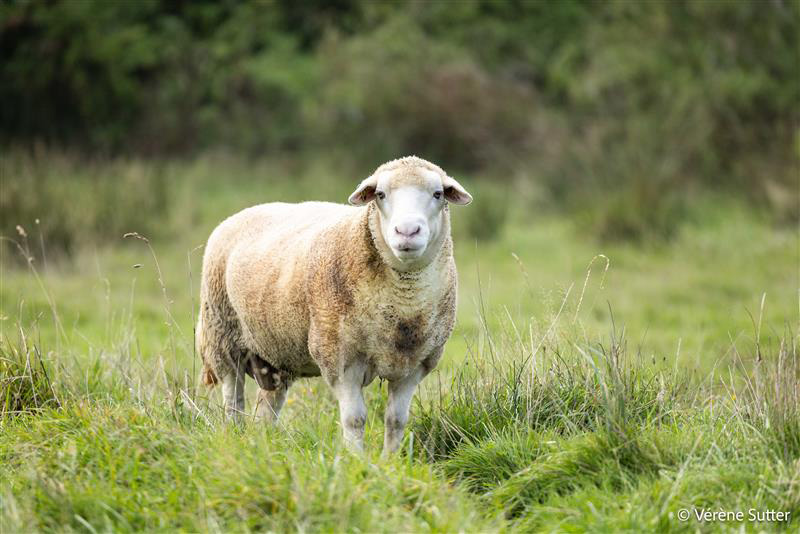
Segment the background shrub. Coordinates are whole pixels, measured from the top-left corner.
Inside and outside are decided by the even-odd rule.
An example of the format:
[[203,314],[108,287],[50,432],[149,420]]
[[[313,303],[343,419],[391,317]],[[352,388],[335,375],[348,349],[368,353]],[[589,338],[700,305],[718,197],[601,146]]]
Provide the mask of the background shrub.
[[411,18],[400,17],[390,20],[372,32],[347,40],[333,38],[322,47],[326,61],[323,67],[322,89],[317,118],[311,129],[320,132],[320,141],[330,143],[333,138],[351,142],[363,158],[392,159],[398,154],[417,154],[458,168],[474,168],[493,164],[509,153],[522,152],[529,138],[530,115],[518,111],[530,109],[534,102],[531,89],[514,81],[494,78],[464,51],[448,43],[430,38]]

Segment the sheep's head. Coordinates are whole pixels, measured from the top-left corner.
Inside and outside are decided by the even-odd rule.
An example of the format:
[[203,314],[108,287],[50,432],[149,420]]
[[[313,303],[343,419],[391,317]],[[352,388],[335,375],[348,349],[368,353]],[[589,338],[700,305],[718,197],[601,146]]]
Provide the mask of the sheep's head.
[[413,262],[429,252],[432,244],[441,242],[445,216],[444,211],[447,202],[458,204],[470,204],[472,196],[456,181],[435,165],[420,158],[411,156],[392,161],[380,166],[373,175],[364,180],[349,197],[349,202],[354,205],[364,205],[374,201],[379,215],[381,236],[393,255],[401,262]]

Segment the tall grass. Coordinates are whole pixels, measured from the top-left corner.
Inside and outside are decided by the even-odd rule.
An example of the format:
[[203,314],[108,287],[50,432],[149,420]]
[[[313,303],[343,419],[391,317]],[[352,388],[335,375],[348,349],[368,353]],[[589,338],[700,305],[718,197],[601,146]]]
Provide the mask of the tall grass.
[[38,346],[30,343],[24,332],[20,331],[19,341],[15,343],[8,340],[0,340],[0,421],[21,414],[37,413],[51,406],[60,406],[61,402],[52,379],[53,373],[53,362],[43,357]]
[[[734,413],[741,423],[746,425],[781,459],[788,462],[800,458],[800,359],[798,355],[797,338],[787,335],[779,339],[777,348],[764,355],[758,347],[752,373],[743,373],[743,386],[731,392]],[[742,365],[743,359],[737,350],[738,361]]]
[[631,426],[645,423],[659,425],[671,422],[689,386],[688,377],[642,360],[640,355],[629,355],[624,337],[611,336],[609,345],[576,343],[573,332],[551,335],[546,339],[531,335],[527,343],[520,339],[500,338],[486,327],[484,320],[480,336],[469,349],[469,356],[447,385],[442,387],[426,402],[419,404],[415,427],[419,442],[430,460],[446,458],[464,442],[472,443],[515,429],[537,432],[554,432],[560,435],[574,435],[589,431],[606,432],[610,438],[623,439]]

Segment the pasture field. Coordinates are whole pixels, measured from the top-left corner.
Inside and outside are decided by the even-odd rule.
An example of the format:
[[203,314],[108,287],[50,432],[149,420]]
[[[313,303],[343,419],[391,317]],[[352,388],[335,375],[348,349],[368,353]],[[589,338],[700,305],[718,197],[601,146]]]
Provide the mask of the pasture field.
[[[218,221],[259,201],[343,200],[367,172],[330,157],[304,162],[279,158],[246,162],[216,154],[189,160],[144,163],[136,160],[95,163],[88,167],[55,156],[35,162],[16,156],[3,161],[4,193],[35,201],[19,213],[19,229],[3,227],[0,303],[0,532],[212,531],[501,532],[663,531],[667,532],[796,531],[800,520],[800,357],[798,353],[800,250],[797,227],[777,226],[741,198],[699,191],[669,239],[649,236],[638,242],[599,242],[587,230],[592,218],[560,214],[528,181],[489,176],[456,176],[476,198],[472,206],[451,209],[460,281],[458,323],[439,368],[424,381],[416,399],[402,454],[387,461],[378,460],[386,386],[377,380],[366,389],[369,415],[364,459],[343,451],[335,401],[319,379],[295,383],[278,427],[268,428],[249,420],[239,428],[223,423],[219,392],[196,386],[199,364],[193,353],[193,331],[203,242]],[[744,520],[699,520],[702,510],[744,513]],[[118,175],[116,188],[98,188],[97,176]],[[752,516],[771,511],[789,516]]]

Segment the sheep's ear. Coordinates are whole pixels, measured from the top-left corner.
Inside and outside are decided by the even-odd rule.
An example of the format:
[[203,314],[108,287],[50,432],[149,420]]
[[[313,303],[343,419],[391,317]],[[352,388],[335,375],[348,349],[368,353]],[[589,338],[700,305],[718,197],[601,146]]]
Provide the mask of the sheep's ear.
[[472,202],[472,196],[454,179],[446,175],[443,180],[443,189],[446,200],[454,204],[466,205]]
[[358,206],[366,204],[375,199],[376,195],[377,179],[375,176],[370,176],[361,182],[354,192],[350,196],[348,200],[350,204]]

